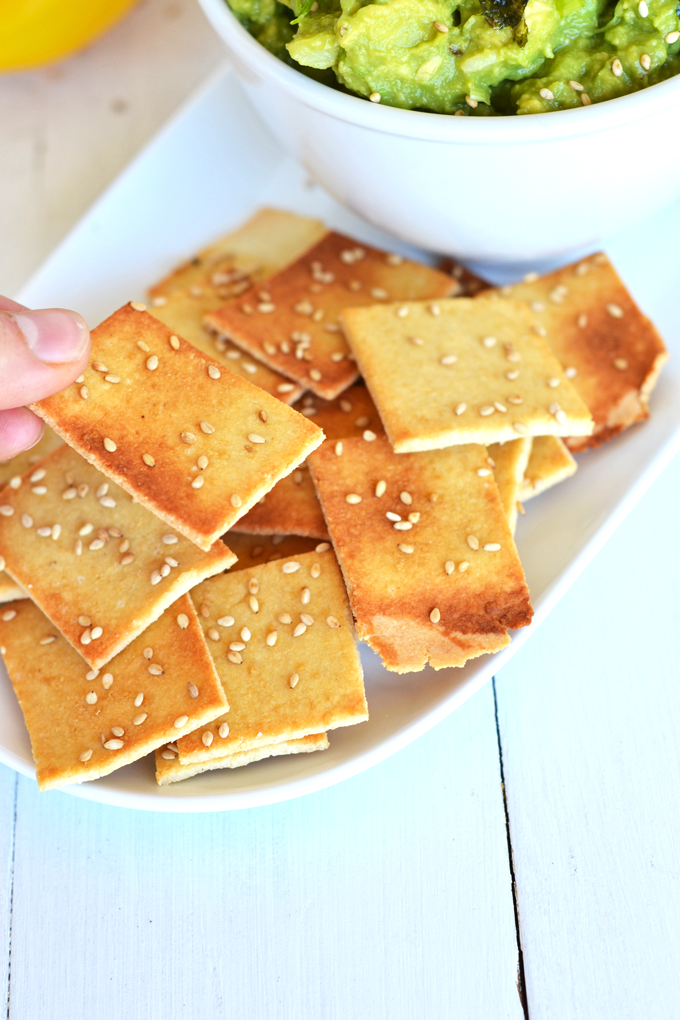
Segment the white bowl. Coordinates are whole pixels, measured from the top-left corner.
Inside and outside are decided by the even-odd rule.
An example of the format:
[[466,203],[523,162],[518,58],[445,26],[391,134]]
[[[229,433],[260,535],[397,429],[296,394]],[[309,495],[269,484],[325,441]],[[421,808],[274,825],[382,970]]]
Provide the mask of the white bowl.
[[604,240],[652,213],[680,194],[680,76],[633,94],[581,109],[518,117],[465,118],[384,107],[324,86],[278,60],[248,34],[229,9],[226,0],[198,0],[208,18],[224,40],[251,102],[277,139],[340,202],[389,233],[431,251],[489,263],[533,263],[600,246]]

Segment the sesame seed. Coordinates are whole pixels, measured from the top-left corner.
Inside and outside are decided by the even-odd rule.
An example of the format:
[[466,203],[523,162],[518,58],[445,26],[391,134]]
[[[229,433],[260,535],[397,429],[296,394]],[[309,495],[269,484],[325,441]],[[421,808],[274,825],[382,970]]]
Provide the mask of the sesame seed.
[[89,490],[89,486],[85,483],[78,485],[77,490],[79,498],[84,498],[87,494]]
[[108,750],[118,750],[124,747],[124,743],[121,739],[112,739],[104,742],[103,747]]
[[430,618],[431,622],[435,623],[435,624],[439,622],[441,617],[440,610],[435,607],[430,613]]
[[475,551],[479,549],[479,541],[477,537],[473,535],[467,535],[467,543],[470,548]]
[[251,638],[251,632],[248,627],[243,627],[240,632],[240,636],[243,641],[248,642]]
[[104,630],[98,626],[92,629],[91,634],[92,640],[95,640],[102,636]]
[[108,367],[101,362],[97,361],[93,361],[92,366],[93,370],[104,374],[109,372]]
[[145,659],[150,660],[153,658],[153,649],[152,647],[148,647],[144,649],[142,654]]
[[455,414],[458,416],[462,415],[467,409],[467,403],[461,402],[456,406],[455,410]]
[[489,416],[493,414],[495,410],[495,407],[491,405],[484,405],[479,410],[479,414],[482,416]]
[[303,605],[309,604],[311,597],[311,593],[309,588],[305,587],[301,591],[301,601]]
[[257,444],[262,444],[266,442],[265,438],[256,433],[250,433],[247,438],[251,442]]
[[38,536],[45,537],[51,537],[52,531],[51,526],[45,526],[35,529]]
[[640,63],[644,71],[649,71],[651,64],[651,57],[646,53],[641,55],[640,59]]
[[589,96],[585,92],[581,92],[581,102],[583,106],[587,106],[591,105],[591,101]]
[[465,101],[468,106],[473,109],[476,109],[478,105],[478,101],[469,95],[465,95]]
[[168,760],[174,760],[179,756],[174,752],[167,747],[161,751],[161,758]]
[[397,530],[402,531],[411,530],[412,526],[412,523],[408,521],[398,521],[393,524],[393,527]]
[[640,2],[638,5],[638,11],[639,15],[643,18],[647,17],[649,13],[648,5],[644,0],[640,0]]
[[628,361],[624,358],[618,357],[614,358],[612,363],[614,367],[620,371],[625,371],[628,367]]
[[345,498],[347,503],[353,505],[359,504],[362,500],[361,496],[355,493],[348,493]]
[[398,548],[402,553],[410,554],[414,552],[414,546],[401,543],[398,544]]
[[10,517],[14,515],[14,509],[12,506],[5,504],[0,505],[0,515],[7,517]]
[[341,625],[337,618],[333,616],[329,616],[325,619],[327,624],[330,628],[335,629],[339,628]]
[[0,555],[0,571],[5,569],[5,561],[4,557]]
[[253,613],[259,613],[259,603],[257,599],[254,595],[249,595],[249,607]]
[[616,77],[621,76],[623,72],[623,68],[621,62],[617,57],[611,62],[611,68],[612,72]]
[[369,96],[369,100],[374,103],[380,103],[381,99],[381,94],[378,92],[372,92]]
[[141,350],[146,353],[148,353],[150,349],[144,341],[140,340],[138,341],[137,342],[137,347]]
[[665,36],[664,41],[666,44],[671,45],[675,44],[680,38],[680,31],[675,30],[675,31],[670,32]]
[[408,343],[409,342],[416,346],[421,346],[425,343],[420,337],[414,336],[407,336]]
[[330,543],[326,542],[322,542],[316,546],[314,551],[319,554],[323,553],[327,551],[331,548]]
[[447,575],[449,575],[455,571],[455,562],[450,560],[445,562],[444,568]]
[[221,378],[221,373],[218,367],[212,364],[209,364],[207,370],[208,374],[210,378],[216,380]]
[[555,418],[558,423],[563,426],[567,424],[567,416],[565,410],[559,409],[555,414]]
[[85,615],[78,616],[78,624],[84,627],[91,626],[92,621],[91,621],[90,617]]
[[343,445],[342,441],[338,441],[335,445],[334,450],[336,456],[341,456],[343,452]]
[[210,627],[207,632],[207,635],[211,640],[216,642],[220,640],[221,636],[219,631],[215,628]]
[[245,643],[241,641],[233,641],[228,646],[231,651],[239,652],[243,650],[247,647]]
[[21,518],[21,522],[24,527],[28,529],[32,528],[33,524],[33,519],[28,513],[24,513]]
[[223,616],[217,619],[216,623],[217,622],[219,626],[229,627],[233,625],[235,621],[233,616],[227,616]]
[[292,617],[287,613],[279,614],[277,618],[280,623],[285,624],[290,624],[292,621]]
[[544,87],[539,90],[539,95],[544,99],[548,101],[554,100],[554,96],[553,92],[549,89]]
[[50,644],[56,641],[56,635],[50,635],[41,639],[39,643],[43,646]]
[[449,366],[455,364],[458,360],[456,355],[452,354],[448,354],[440,358],[440,363],[444,366]]
[[199,475],[191,481],[191,487],[194,489],[200,489],[203,485],[205,480],[203,475]]
[[130,302],[130,307],[134,310],[140,312],[146,311],[146,304],[139,302]]
[[46,470],[41,468],[35,471],[30,475],[29,480],[32,483],[36,483],[44,479],[46,475]]
[[92,749],[87,749],[80,754],[79,760],[84,763],[89,761],[93,753]]
[[525,436],[529,436],[529,429],[525,424],[521,423],[513,423],[513,429],[520,435]]
[[609,315],[615,318],[624,318],[624,313],[618,304],[610,303],[606,305],[606,309]]
[[242,657],[238,651],[232,651],[230,650],[227,654],[227,659],[231,662],[235,664],[242,664],[243,660]]
[[490,475],[492,473],[490,469],[486,468],[481,468],[477,470],[477,475],[480,477],[486,477]]
[[317,382],[321,381],[322,377],[322,373],[318,369],[314,368],[309,371],[309,376],[312,380]]
[[143,453],[142,458],[143,462],[148,466],[153,467],[155,466],[155,460],[153,456],[147,453]]
[[387,519],[394,522],[403,520],[400,515],[392,511],[388,511],[386,514]]
[[148,666],[148,671],[151,675],[156,676],[163,675],[164,671],[162,667],[159,664],[153,663]]
[[113,675],[110,673],[106,673],[102,678],[102,685],[105,690],[109,690],[113,683]]
[[87,705],[93,705],[97,703],[98,699],[96,692],[92,691],[87,693],[85,698]]
[[288,561],[282,564],[282,573],[288,574],[296,572],[300,567],[300,563],[296,561]]
[[240,496],[236,494],[232,494],[230,498],[230,502],[233,508],[241,508],[243,502]]
[[219,736],[224,739],[228,736],[229,732],[229,727],[227,723],[223,722],[219,727],[218,732]]
[[483,546],[484,551],[491,552],[495,552],[500,550],[501,548],[500,544],[496,543],[488,543]]
[[173,724],[175,728],[180,729],[186,725],[188,721],[188,715],[183,715],[176,718]]
[[124,734],[124,728],[117,726],[111,726],[111,732],[117,737],[122,737]]
[[497,338],[489,336],[483,339],[482,343],[484,347],[489,349],[494,347],[497,343]]
[[17,615],[17,610],[11,609],[3,612],[1,618],[3,622],[9,622],[14,619]]
[[86,679],[89,681],[96,679],[99,675],[100,671],[99,669],[92,669],[86,673]]
[[494,401],[494,406],[496,410],[500,413],[506,413],[507,409],[502,403],[498,401]]
[[178,350],[180,346],[180,342],[177,336],[173,335],[169,339],[169,343],[173,350]]
[[9,487],[15,490],[19,489],[22,483],[21,475],[15,475],[10,479],[9,483]]
[[109,452],[115,452],[117,448],[116,443],[110,438],[106,437],[103,441],[104,448]]

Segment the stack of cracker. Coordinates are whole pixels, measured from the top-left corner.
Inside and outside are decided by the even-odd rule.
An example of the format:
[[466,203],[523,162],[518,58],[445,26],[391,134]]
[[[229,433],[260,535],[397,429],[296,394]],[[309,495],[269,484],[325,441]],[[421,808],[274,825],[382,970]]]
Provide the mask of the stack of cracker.
[[28,724],[41,788],[94,778],[155,750],[157,780],[162,786],[214,769],[234,768],[272,756],[323,750],[330,730],[368,718],[355,635],[376,651],[387,669],[401,673],[455,666],[508,645],[511,631],[531,623],[532,604],[513,536],[522,503],[574,474],[577,453],[647,416],[650,393],[666,354],[658,333],[637,307],[603,254],[552,274],[497,291],[455,263],[434,269],[326,230],[318,221],[268,209],[175,270],[150,290],[150,312],[135,302],[120,309],[94,331],[91,365],[73,386],[33,407],[52,429],[32,453],[0,467],[0,601],[0,644]]

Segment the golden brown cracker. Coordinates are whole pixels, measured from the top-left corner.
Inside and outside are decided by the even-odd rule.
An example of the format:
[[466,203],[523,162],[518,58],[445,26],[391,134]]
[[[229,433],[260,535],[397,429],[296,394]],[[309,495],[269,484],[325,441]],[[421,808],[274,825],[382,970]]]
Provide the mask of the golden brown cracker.
[[174,334],[135,303],[124,306],[93,331],[92,359],[81,380],[65,390],[32,406],[72,447],[149,509],[205,550],[284,476],[293,470],[323,440],[323,434],[315,425],[261,389],[231,373],[221,371],[217,363]]
[[457,666],[486,651],[497,651],[509,642],[507,630],[528,625],[532,615],[528,590],[484,447],[469,445],[425,453],[396,455],[384,435],[369,444],[360,439],[346,439],[339,457],[328,443],[310,457],[310,467],[344,576],[359,636],[379,653],[386,668],[399,672],[421,670],[428,660],[433,667]]
[[150,289],[150,312],[173,331],[229,369],[287,403],[291,403],[300,397],[302,388],[259,362],[247,357],[231,343],[208,333],[203,326],[203,318],[297,258],[325,234],[326,228],[318,221],[280,210],[266,208],[260,210],[233,232],[223,237],[180,266]]
[[429,267],[367,246],[330,231],[321,241],[293,263],[232,303],[206,317],[206,324],[220,336],[230,340],[253,357],[324,398],[333,399],[354,382],[358,374],[339,325],[339,315],[345,308],[378,301],[426,299],[446,296],[456,287],[452,278]]
[[[518,503],[527,465],[531,452],[533,440],[529,438],[522,438],[501,444],[494,444],[487,448],[491,459],[495,479],[505,514],[511,531],[514,535],[517,523]],[[557,437],[545,437],[552,440]]]
[[[4,603],[22,599],[27,597],[27,592],[10,576],[3,570],[0,570],[0,603]],[[4,566],[4,559],[0,556],[0,564]]]
[[557,437],[546,436],[534,438],[530,457],[524,475],[518,498],[523,503],[574,474],[577,469],[577,463],[562,440]]
[[206,771],[241,767],[271,757],[328,749],[329,743],[326,733],[320,733],[293,740],[285,740],[256,748],[231,754],[201,762],[184,763],[179,760],[175,744],[166,745],[155,752],[157,782],[161,786],[190,778]]
[[534,318],[525,303],[498,299],[493,291],[489,296],[346,309],[342,317],[343,327],[395,451],[400,453],[436,449],[456,444],[504,442],[522,436],[546,434],[585,435],[594,427],[587,408],[570,383],[544,339],[532,332]]
[[654,325],[641,311],[603,252],[545,276],[504,288],[501,293],[530,303],[540,330],[594,418],[594,430],[590,436],[578,435],[564,439],[573,453],[599,445],[637,421],[647,418],[649,397],[667,355],[664,343]]
[[236,556],[220,540],[206,553],[167,525],[94,468],[67,445],[63,444],[23,475],[19,488],[6,488],[0,499],[0,552],[12,577],[19,582],[89,664],[101,667],[126,646],[180,596],[202,580],[231,566]]
[[0,646],[30,734],[40,790],[98,778],[134,761],[197,726],[201,726],[223,712],[227,703],[189,597],[184,595],[109,664],[106,672],[90,669],[31,600],[23,600],[0,612]]
[[[223,538],[237,557],[237,563],[230,568],[232,573],[253,566],[305,552],[311,552],[320,545],[317,540],[292,535],[288,536],[280,535],[253,535],[231,531]],[[321,543],[322,552],[326,543]]]
[[199,761],[364,721],[367,717],[362,670],[354,638],[351,616],[341,574],[331,549],[321,553],[308,553],[214,578],[193,590],[192,595],[230,706],[229,713],[178,741],[180,761]]

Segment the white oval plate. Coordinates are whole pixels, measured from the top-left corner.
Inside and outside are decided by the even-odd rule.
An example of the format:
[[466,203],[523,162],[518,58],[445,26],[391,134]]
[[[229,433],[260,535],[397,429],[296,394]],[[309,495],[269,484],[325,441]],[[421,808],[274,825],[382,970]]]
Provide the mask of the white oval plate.
[[[103,779],[64,789],[74,795],[115,805],[147,810],[196,812],[246,808],[285,800],[326,787],[360,772],[396,752],[446,716],[490,679],[529,637],[680,446],[680,371],[671,359],[654,394],[652,419],[598,450],[581,456],[579,470],[572,479],[531,502],[516,535],[536,614],[532,626],[517,633],[507,650],[472,661],[464,668],[399,675],[386,671],[372,652],[362,648],[371,721],[330,733],[331,747],[324,752],[274,758],[239,769],[216,771],[162,789],[155,784],[153,758],[146,758]],[[17,297],[28,305],[74,307],[94,325],[128,299],[143,299],[146,287],[196,250],[246,219],[259,206],[270,204],[315,216],[368,242],[408,253],[408,249],[351,215],[306,179],[304,168],[284,155],[260,124],[227,67],[218,73],[145,149],[82,220]],[[655,320],[672,350],[678,348],[677,287],[674,254],[680,219],[680,204],[606,247],[645,311]],[[7,674],[0,662],[0,760],[27,776],[34,776],[30,742]],[[564,641],[578,641],[578,635],[564,634]]]

